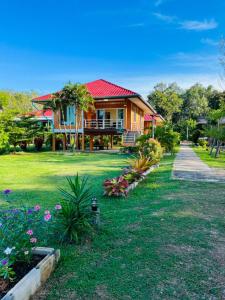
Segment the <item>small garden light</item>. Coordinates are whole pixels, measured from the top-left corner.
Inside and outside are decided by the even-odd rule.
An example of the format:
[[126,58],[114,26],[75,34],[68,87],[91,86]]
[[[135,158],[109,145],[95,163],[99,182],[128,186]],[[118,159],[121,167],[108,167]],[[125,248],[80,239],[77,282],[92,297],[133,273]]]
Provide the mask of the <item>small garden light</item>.
[[92,198],[91,208],[93,212],[96,212],[98,210],[97,199],[98,198],[93,197],[95,198]]
[[93,223],[94,225],[99,226],[100,224],[100,210],[98,206],[97,198],[95,197],[93,197],[91,203],[91,209],[93,216]]

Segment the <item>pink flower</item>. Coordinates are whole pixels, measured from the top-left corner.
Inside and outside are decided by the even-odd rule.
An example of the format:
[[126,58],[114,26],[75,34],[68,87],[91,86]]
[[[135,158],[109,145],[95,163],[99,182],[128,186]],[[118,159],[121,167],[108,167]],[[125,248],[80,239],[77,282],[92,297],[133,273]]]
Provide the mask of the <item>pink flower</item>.
[[49,210],[45,210],[44,214],[45,212],[45,216],[46,215],[50,214],[50,211]]
[[32,243],[36,243],[37,242],[37,238],[31,238],[30,241]]
[[55,210],[61,210],[62,208],[63,207],[59,204],[58,204],[56,205],[55,206]]
[[49,221],[51,218],[51,214],[49,213],[45,215],[44,218],[45,221]]
[[30,228],[27,232],[27,234],[31,236],[32,234],[33,236],[33,232]]
[[35,211],[39,211],[41,207],[39,206],[41,205],[35,205],[34,209]]

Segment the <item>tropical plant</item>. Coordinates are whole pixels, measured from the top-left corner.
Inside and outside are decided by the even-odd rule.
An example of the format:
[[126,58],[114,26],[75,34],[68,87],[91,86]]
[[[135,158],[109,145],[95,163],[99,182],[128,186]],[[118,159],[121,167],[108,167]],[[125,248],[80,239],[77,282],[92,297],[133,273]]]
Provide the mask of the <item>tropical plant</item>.
[[[64,86],[62,90],[53,94],[51,100],[44,106],[44,110],[50,109],[55,112],[60,110],[63,121],[65,131],[66,133],[64,108],[69,107],[74,107],[74,114],[75,136],[75,142],[73,148],[78,144],[78,130],[81,126],[82,118],[82,111],[88,111],[89,107],[93,107],[94,100],[91,95],[88,91],[86,86],[82,84],[76,83],[74,84],[70,82]],[[71,121],[69,125],[70,129],[70,140],[72,140],[71,136],[72,134]],[[58,124],[61,124],[60,120]]]
[[120,177],[105,180],[103,184],[104,188],[104,195],[111,196],[127,196],[127,189],[129,185],[128,180],[125,179],[124,176],[118,176]]
[[124,180],[125,178],[128,182],[130,184],[141,179],[142,177],[142,173],[130,168],[126,168],[128,169],[125,169],[124,174]]
[[90,207],[91,205],[91,200],[93,195],[91,189],[88,185],[88,177],[81,177],[81,179],[78,174],[72,178],[67,177],[66,179],[69,187],[69,191],[62,188],[59,188],[63,199],[61,203],[62,208],[60,212],[57,217],[57,219],[61,236],[61,241],[66,241],[70,243],[77,242],[81,239],[83,235],[91,231],[92,230],[91,215]]
[[167,152],[173,154],[176,152],[176,148],[180,141],[180,135],[178,132],[174,131],[170,124],[165,124],[162,126],[160,126],[156,128],[155,136],[165,150],[165,152]]
[[159,162],[163,154],[163,150],[160,143],[156,140],[150,137],[150,135],[142,135],[137,139],[136,144],[137,147],[139,152],[143,156],[144,156],[151,159],[150,160],[155,162],[155,163]]

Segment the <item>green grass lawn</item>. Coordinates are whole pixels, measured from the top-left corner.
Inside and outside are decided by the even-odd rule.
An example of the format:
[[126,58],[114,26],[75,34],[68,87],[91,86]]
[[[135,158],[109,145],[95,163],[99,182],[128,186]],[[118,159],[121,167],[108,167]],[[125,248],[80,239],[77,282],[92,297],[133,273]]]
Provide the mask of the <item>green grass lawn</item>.
[[[225,168],[225,152],[221,152],[218,158],[215,158],[214,155],[212,156],[209,155],[209,151],[206,150],[201,147],[193,147],[194,150],[199,156],[203,161],[211,167]],[[215,154],[215,150],[214,153],[212,154]]]
[[166,157],[162,162],[160,168],[155,171],[133,191],[129,195],[127,199],[110,199],[102,197],[102,182],[104,178],[119,174],[121,168],[125,163],[125,157],[121,155],[97,154],[84,154],[72,156],[67,156],[48,153],[42,154],[0,156],[0,189],[9,188],[14,189],[14,197],[18,199],[25,199],[30,204],[39,203],[47,209],[60,199],[57,190],[57,186],[63,186],[65,181],[63,176],[75,174],[78,170],[81,174],[89,175],[93,189],[100,201],[101,207],[102,228],[100,234],[95,236],[92,242],[88,241],[82,245],[68,245],[61,248],[62,257],[58,266],[51,278],[34,299],[62,300],[69,299],[223,299],[225,292],[224,280],[225,276],[225,185],[221,184],[179,181],[171,180],[171,172],[173,157]]

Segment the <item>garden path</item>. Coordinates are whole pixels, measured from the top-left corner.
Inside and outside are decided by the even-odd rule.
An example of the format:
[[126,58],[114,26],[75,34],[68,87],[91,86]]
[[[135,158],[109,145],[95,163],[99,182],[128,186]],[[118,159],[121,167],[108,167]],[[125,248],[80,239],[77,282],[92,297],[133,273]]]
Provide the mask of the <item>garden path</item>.
[[193,150],[188,144],[181,144],[180,150],[175,159],[173,167],[173,173],[172,175],[174,179],[194,181],[216,182],[220,182],[225,183],[225,170],[218,168],[211,168],[200,159]]

